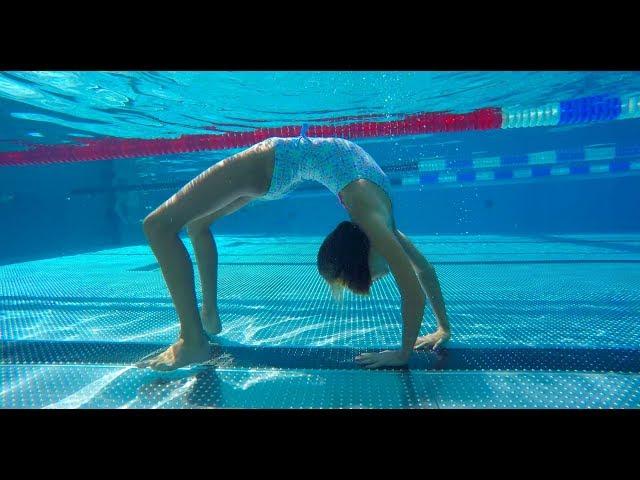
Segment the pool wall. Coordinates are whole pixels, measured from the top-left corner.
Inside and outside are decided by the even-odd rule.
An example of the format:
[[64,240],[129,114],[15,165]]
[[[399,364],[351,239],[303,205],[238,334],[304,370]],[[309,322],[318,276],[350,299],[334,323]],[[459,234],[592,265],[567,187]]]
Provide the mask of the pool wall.
[[[640,230],[636,205],[640,205],[640,176],[569,181],[551,180],[526,185],[510,183],[473,187],[429,188],[421,190],[417,187],[400,187],[393,190],[397,226],[408,234],[492,234],[635,232]],[[107,193],[68,200],[63,196],[53,196],[48,193],[15,196],[10,209],[6,204],[0,205],[0,213],[4,221],[0,261],[45,257],[94,250],[111,246],[138,244],[145,241],[140,223],[146,214],[145,204],[158,205],[167,199],[167,192],[145,192],[144,202],[132,203],[126,217],[121,218],[113,211],[114,200]],[[335,196],[328,193],[302,193],[292,197],[272,202],[258,202],[216,222],[213,231],[219,234],[254,235],[324,235],[348,217]],[[30,173],[31,177],[39,176],[38,181],[48,181],[43,171]],[[53,177],[57,187],[62,188],[64,182],[58,177]],[[94,175],[106,174],[98,171]]]

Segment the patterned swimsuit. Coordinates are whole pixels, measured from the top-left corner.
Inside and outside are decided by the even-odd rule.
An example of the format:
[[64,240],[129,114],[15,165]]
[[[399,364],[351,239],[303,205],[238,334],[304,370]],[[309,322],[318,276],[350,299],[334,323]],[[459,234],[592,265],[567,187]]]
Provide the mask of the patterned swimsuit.
[[270,143],[275,149],[275,160],[271,182],[269,190],[260,198],[264,200],[275,200],[285,196],[304,180],[311,180],[321,183],[340,198],[338,194],[344,187],[355,180],[362,178],[374,183],[384,190],[391,199],[391,184],[387,176],[369,154],[356,144],[347,140],[336,138],[318,138],[302,136],[295,138],[271,138],[264,141]]

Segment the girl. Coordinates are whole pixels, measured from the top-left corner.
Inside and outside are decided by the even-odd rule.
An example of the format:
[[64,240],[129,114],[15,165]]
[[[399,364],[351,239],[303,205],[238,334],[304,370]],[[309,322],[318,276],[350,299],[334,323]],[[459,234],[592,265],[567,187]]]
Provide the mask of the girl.
[[[321,183],[339,197],[351,220],[340,224],[323,242],[317,257],[318,270],[331,289],[334,298],[339,299],[345,287],[358,294],[368,294],[373,281],[391,271],[400,290],[403,325],[401,348],[377,353],[365,353],[356,357],[356,362],[368,368],[403,365],[407,363],[413,348],[437,348],[450,338],[450,330],[440,286],[434,269],[405,235],[396,228],[390,197],[390,181],[370,155],[352,142],[336,138],[309,138],[302,132],[299,138],[271,138],[214,165],[196,177],[144,219],[143,229],[160,266],[179,318],[181,327],[179,340],[162,353],[138,365],[158,370],[171,370],[209,359],[208,335],[215,335],[222,331],[217,309],[217,249],[209,228],[212,222],[239,209],[256,199],[269,200],[283,197],[304,180],[314,180]],[[192,262],[178,234],[185,225],[194,248],[203,291],[203,304],[200,313],[197,307]],[[438,323],[438,329],[430,335],[418,337],[425,305],[425,296],[430,300]]]

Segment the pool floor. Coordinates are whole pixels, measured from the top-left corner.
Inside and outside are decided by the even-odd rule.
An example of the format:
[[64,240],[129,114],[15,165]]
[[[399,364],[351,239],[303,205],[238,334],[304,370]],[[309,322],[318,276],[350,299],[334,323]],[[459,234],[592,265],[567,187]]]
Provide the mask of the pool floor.
[[[352,360],[360,352],[394,347],[399,342],[401,327],[399,292],[391,276],[374,283],[370,298],[346,294],[343,303],[334,303],[314,264],[321,237],[216,236],[219,254],[219,307],[224,327],[206,364],[165,374],[132,367],[135,362],[164,348],[178,335],[177,319],[155,258],[146,244],[49,259],[0,265],[0,408],[639,408],[640,400],[640,234],[611,235],[461,236],[410,236],[416,245],[435,266],[441,281],[453,330],[453,340],[440,352],[415,353],[407,369],[361,370]],[[422,335],[435,327],[435,322],[430,309],[425,315]]]

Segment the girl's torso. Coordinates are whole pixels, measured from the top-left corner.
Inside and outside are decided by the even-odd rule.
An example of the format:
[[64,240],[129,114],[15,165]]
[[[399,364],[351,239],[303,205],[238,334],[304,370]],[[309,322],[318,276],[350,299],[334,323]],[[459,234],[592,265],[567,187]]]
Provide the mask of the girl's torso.
[[264,196],[265,200],[280,198],[284,196],[304,181],[309,180],[319,182],[333,193],[338,196],[343,189],[356,180],[365,179],[377,185],[386,195],[390,197],[390,182],[388,178],[371,156],[356,144],[347,140],[335,138],[296,137],[298,138],[273,138],[268,140],[273,146],[275,154],[271,185],[269,189]]
[[[311,180],[321,183],[336,195],[350,216],[356,211],[376,212],[384,217],[388,227],[395,232],[396,228],[392,207],[389,179],[370,155],[357,145],[350,141],[336,138],[320,138],[299,137],[295,138],[271,138],[264,142],[273,149],[273,157],[268,174],[272,180],[262,199],[267,200],[276,199],[284,196],[305,180]],[[371,255],[376,258],[381,256],[372,250]],[[384,259],[377,259],[385,264]]]

